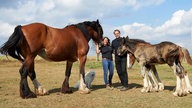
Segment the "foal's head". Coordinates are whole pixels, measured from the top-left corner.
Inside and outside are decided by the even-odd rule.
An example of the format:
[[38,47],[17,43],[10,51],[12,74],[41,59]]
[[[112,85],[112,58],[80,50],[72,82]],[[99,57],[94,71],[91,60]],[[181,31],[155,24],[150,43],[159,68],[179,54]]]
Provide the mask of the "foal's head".
[[125,39],[123,36],[122,42],[120,44],[120,46],[119,46],[117,51],[118,55],[121,55],[119,56],[123,55],[128,51],[127,47],[128,35]]

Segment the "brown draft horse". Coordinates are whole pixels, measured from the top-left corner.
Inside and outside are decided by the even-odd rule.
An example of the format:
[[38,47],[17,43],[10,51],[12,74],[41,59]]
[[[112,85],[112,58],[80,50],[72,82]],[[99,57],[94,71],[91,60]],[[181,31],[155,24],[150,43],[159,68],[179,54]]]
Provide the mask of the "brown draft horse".
[[[19,71],[21,76],[20,87],[20,96],[23,98],[31,98],[38,97],[35,95],[44,95],[48,93],[40,84],[37,80],[34,68],[34,58],[38,55],[47,60],[59,62],[60,61],[67,61],[65,73],[65,79],[62,85],[61,90],[62,93],[72,93],[72,91],[69,87],[69,79],[73,62],[79,60],[80,64],[79,63],[80,73],[80,84],[79,91],[82,93],[89,93],[90,91],[86,86],[84,81],[85,67],[86,60],[88,51],[89,51],[89,47],[88,43],[90,39],[93,39],[95,43],[100,43],[103,37],[103,31],[102,27],[97,19],[97,21],[86,21],[78,24],[70,25],[64,28],[60,29],[51,27],[44,24],[38,23],[34,23],[22,26],[16,26],[14,33],[10,37],[6,43],[0,48],[0,53],[3,54],[8,55],[22,62],[22,66]],[[30,89],[27,80],[27,75],[32,80],[35,88],[35,94]]]
[[139,63],[141,67],[141,72],[144,79],[143,78],[144,84],[144,88],[140,91],[144,92],[148,92],[150,84],[149,83],[147,80],[147,71],[151,70],[151,65],[160,64],[168,64],[173,70],[176,76],[177,83],[176,84],[176,89],[174,93],[172,94],[175,96],[183,96],[187,94],[188,93],[192,93],[192,87],[189,80],[187,72],[184,69],[180,62],[180,52],[182,51],[186,60],[187,60],[188,64],[192,65],[192,61],[189,54],[188,50],[173,43],[167,41],[159,43],[159,44],[152,45],[150,44],[140,43],[137,41],[130,40],[127,35],[127,37],[125,38],[123,38],[122,42],[118,49],[119,56],[120,55],[121,55],[128,51],[134,55],[136,59]]

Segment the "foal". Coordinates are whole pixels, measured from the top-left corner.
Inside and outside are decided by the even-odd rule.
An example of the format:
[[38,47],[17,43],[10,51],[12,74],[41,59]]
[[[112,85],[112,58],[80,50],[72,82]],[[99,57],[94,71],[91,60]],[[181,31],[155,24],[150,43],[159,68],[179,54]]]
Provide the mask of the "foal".
[[149,83],[147,80],[147,70],[148,72],[151,68],[151,65],[160,64],[168,64],[173,70],[176,76],[177,81],[176,86],[176,90],[173,94],[173,95],[178,96],[183,96],[187,94],[185,93],[192,93],[192,89],[188,76],[187,72],[184,69],[180,62],[180,52],[183,52],[184,56],[188,63],[188,64],[192,65],[192,61],[189,54],[188,50],[173,43],[169,42],[162,42],[158,44],[152,45],[150,44],[140,43],[136,41],[131,40],[127,37],[123,39],[121,44],[118,50],[119,55],[121,55],[128,51],[133,54],[139,63],[139,64],[141,67],[141,72],[144,79],[143,78],[144,84],[144,88],[140,91],[144,92],[148,92],[149,88]]

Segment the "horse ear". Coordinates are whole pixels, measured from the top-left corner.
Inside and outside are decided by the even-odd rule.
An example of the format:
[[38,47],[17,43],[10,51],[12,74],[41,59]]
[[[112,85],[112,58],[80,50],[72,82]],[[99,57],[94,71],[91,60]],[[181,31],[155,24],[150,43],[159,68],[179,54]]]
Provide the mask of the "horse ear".
[[129,39],[128,35],[125,39],[126,39],[127,42]]
[[99,23],[99,19],[98,18],[96,22]]

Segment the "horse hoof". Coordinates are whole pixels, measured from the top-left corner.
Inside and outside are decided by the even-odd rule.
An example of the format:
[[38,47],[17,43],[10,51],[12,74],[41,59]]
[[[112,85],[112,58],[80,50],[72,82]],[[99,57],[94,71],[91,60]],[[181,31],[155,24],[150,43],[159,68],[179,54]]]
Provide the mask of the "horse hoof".
[[80,90],[78,91],[82,94],[89,94],[90,92],[91,91],[87,88],[84,89],[86,90]]
[[142,93],[146,92],[146,89],[144,88],[142,89],[141,90]]
[[192,93],[192,89],[186,89],[185,92],[189,94]]
[[159,91],[163,91],[164,89],[164,84],[162,83],[157,84],[159,85]]
[[23,99],[36,98],[37,98],[37,95],[35,93],[31,92],[29,94],[21,96]]
[[35,89],[36,96],[37,95],[41,96],[48,95],[49,94],[47,90],[46,92],[46,89],[42,88],[37,88],[39,89]]
[[176,98],[178,96],[177,92],[174,92],[173,94]]
[[61,92],[65,94],[69,94],[73,93],[71,89],[61,89]]
[[173,95],[177,97],[177,96],[182,97],[188,95],[186,94],[188,93],[184,92],[178,91],[180,92],[174,92]]
[[154,87],[153,90],[153,91],[158,92],[158,90],[159,92],[158,87]]

